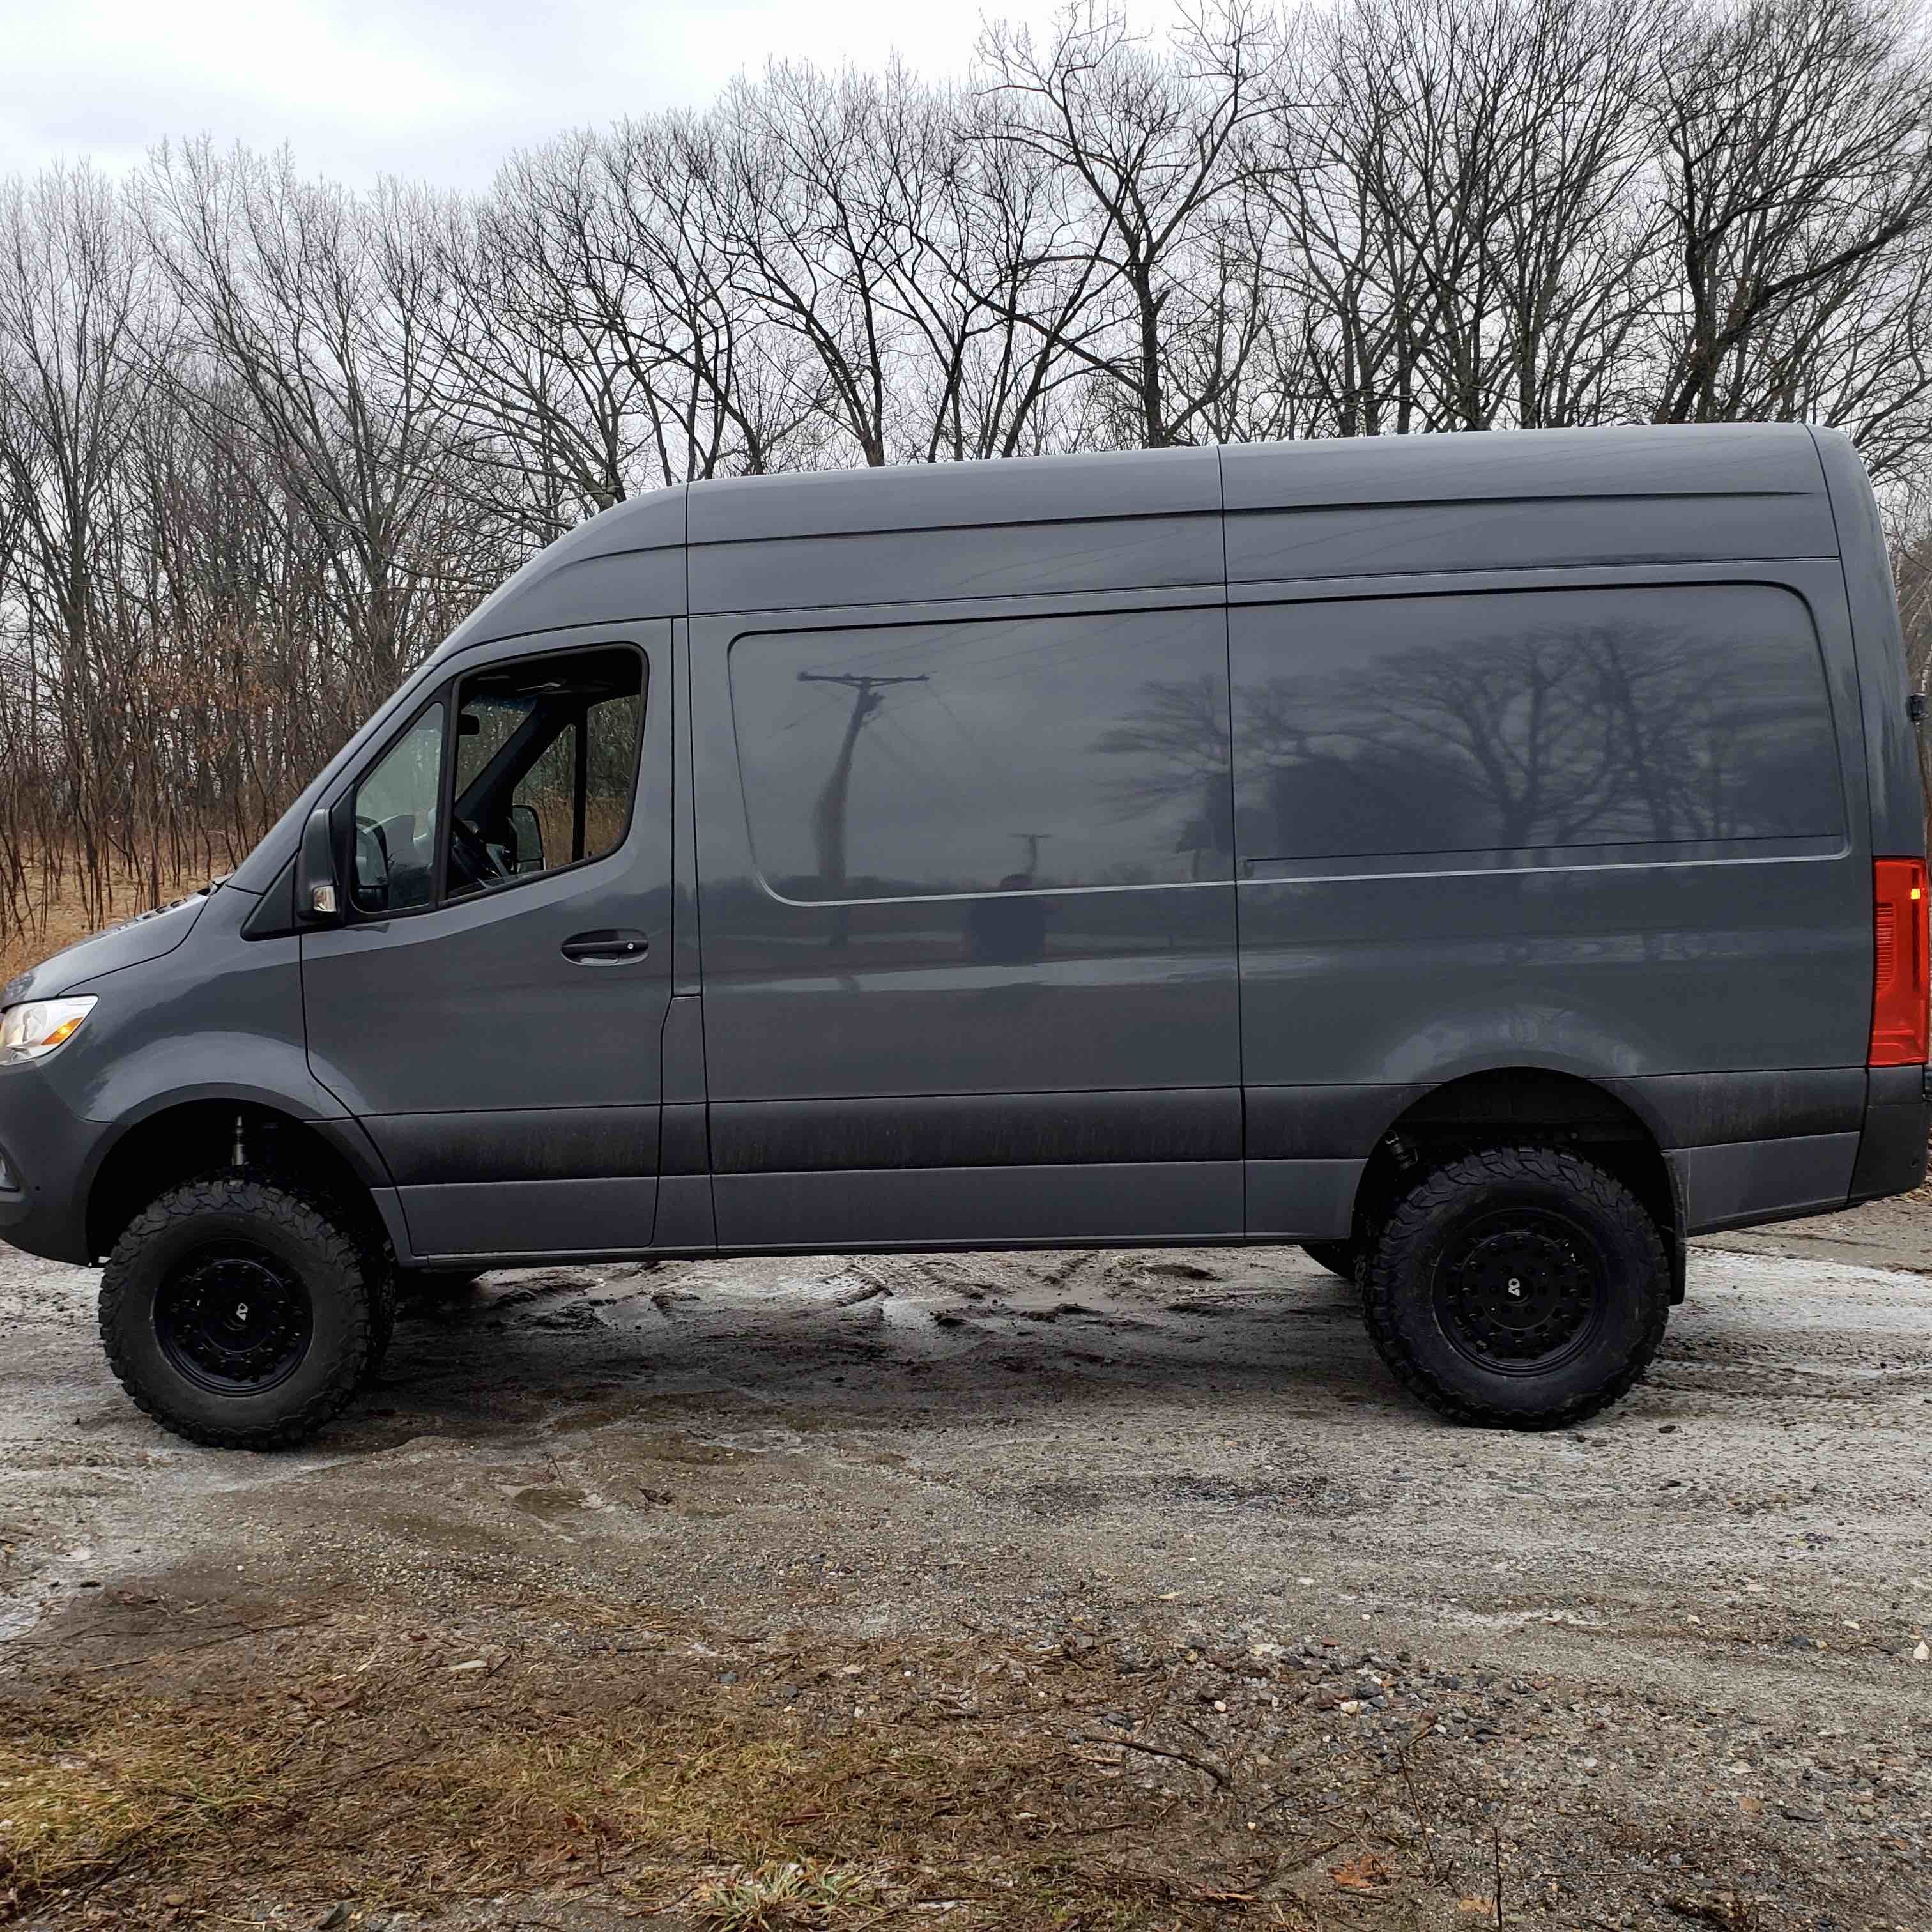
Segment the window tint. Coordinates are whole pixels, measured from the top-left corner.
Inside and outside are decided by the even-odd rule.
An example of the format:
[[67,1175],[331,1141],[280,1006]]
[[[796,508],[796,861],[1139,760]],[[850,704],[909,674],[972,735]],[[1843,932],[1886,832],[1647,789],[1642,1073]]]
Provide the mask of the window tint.
[[1822,658],[1808,612],[1796,596],[1770,587],[1721,586],[1352,600],[1238,609],[1231,613],[1238,841],[1244,857],[1286,858],[1834,835],[1843,830],[1842,795]]
[[1225,619],[1217,611],[1139,613],[754,635],[739,639],[730,657],[733,707],[754,848],[765,881],[782,896],[807,901],[1184,881],[1229,877],[1231,854]]
[[644,712],[643,661],[636,652],[617,649],[542,658],[492,668],[464,680],[459,691],[454,809],[452,820],[446,896],[457,898],[610,853],[622,842],[631,815]]
[[428,707],[358,787],[354,801],[355,848],[354,904],[359,912],[375,915],[429,904],[433,896],[436,835],[445,736],[445,708],[440,700]]

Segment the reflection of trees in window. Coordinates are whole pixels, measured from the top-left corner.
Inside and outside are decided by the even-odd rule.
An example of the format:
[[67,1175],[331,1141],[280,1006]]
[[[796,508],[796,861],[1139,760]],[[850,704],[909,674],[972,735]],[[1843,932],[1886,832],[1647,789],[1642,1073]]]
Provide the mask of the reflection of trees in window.
[[1126,769],[1103,782],[1103,794],[1120,817],[1132,818],[1155,812],[1166,812],[1176,824],[1172,850],[1192,855],[1194,878],[1211,877],[1232,850],[1228,715],[1226,684],[1222,678],[1208,673],[1193,679],[1147,681],[1139,686],[1139,702],[1093,742],[1095,752],[1122,758]]
[[1829,832],[1840,824],[1834,753],[1815,647],[1791,632],[1732,634],[1654,620],[1443,629],[1427,644],[1377,650],[1388,626],[1414,617],[1348,613],[1311,649],[1328,660],[1246,684],[1239,692],[1236,750],[1240,843],[1250,855],[1280,856],[1693,841]]

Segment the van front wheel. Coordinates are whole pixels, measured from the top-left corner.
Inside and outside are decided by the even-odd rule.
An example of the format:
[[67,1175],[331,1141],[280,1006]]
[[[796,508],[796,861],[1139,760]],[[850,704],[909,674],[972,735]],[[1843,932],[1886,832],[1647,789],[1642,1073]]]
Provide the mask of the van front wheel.
[[374,1357],[388,1292],[364,1250],[328,1205],[260,1174],[242,1168],[213,1174],[166,1190],[136,1216],[117,1240],[102,1279],[99,1322],[110,1366],[135,1404],[175,1434],[212,1447],[260,1448],[286,1447],[308,1438],[333,1418],[353,1396]]
[[1568,1150],[1523,1145],[1474,1151],[1429,1173],[1400,1199],[1381,1226],[1364,1269],[1365,1312],[1370,1335],[1392,1373],[1424,1402],[1451,1419],[1484,1426],[1532,1430],[1568,1426],[1616,1402],[1640,1377],[1662,1341],[1671,1288],[1666,1251],[1652,1218],[1619,1180]]

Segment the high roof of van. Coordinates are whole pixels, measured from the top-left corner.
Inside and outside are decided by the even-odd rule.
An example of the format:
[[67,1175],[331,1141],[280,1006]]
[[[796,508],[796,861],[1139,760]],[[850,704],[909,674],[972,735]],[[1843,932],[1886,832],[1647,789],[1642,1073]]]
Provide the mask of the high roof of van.
[[953,529],[1260,512],[1617,499],[1774,500],[1802,514],[1808,528],[1829,531],[1823,474],[1812,431],[1798,423],[1598,428],[1336,439],[896,466],[710,480],[650,492],[602,513],[552,544],[484,602],[449,643],[616,615],[614,572],[658,577],[668,590],[677,572],[668,553],[692,548]]

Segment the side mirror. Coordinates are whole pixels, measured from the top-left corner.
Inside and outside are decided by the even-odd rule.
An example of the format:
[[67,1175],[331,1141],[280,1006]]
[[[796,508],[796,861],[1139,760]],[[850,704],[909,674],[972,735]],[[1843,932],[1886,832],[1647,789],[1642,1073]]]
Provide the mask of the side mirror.
[[515,839],[514,868],[519,874],[543,871],[544,861],[544,844],[541,821],[535,808],[524,802],[512,805],[508,816]]
[[382,827],[371,821],[358,821],[354,826],[352,890],[354,909],[364,915],[388,911],[391,895],[388,854]]
[[296,883],[296,914],[298,921],[308,926],[334,926],[343,924],[340,887],[334,860],[334,843],[329,812],[319,806],[307,820],[297,862]]

